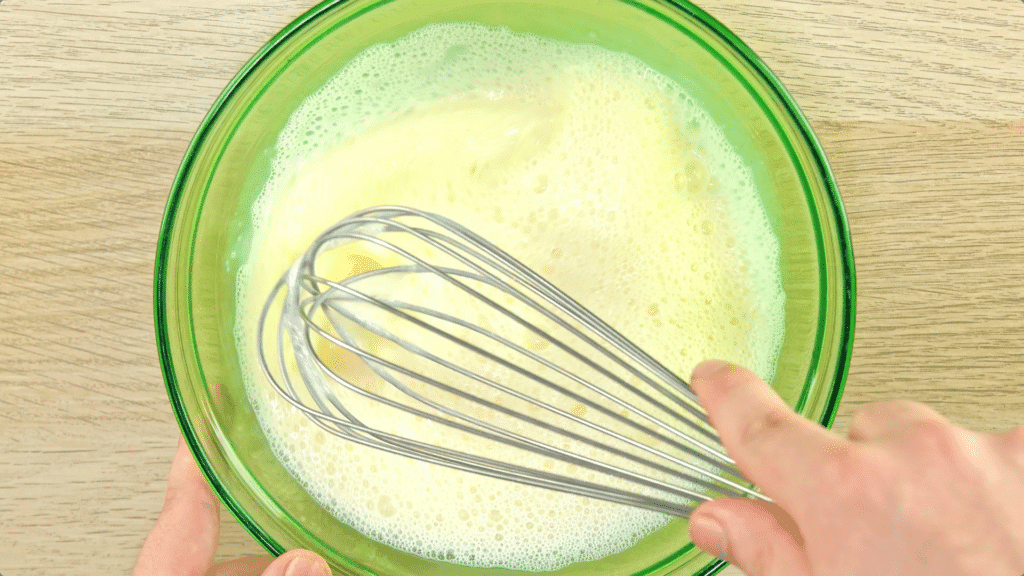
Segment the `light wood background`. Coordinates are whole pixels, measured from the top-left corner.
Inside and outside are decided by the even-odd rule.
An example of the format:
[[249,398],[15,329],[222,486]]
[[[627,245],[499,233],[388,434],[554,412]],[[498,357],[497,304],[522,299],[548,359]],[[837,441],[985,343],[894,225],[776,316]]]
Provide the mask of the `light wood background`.
[[[169,187],[189,140],[212,102],[241,65],[273,34],[312,5],[312,0],[1,0],[0,5],[0,574],[126,574],[157,514],[177,433],[158,368],[152,325],[152,265],[158,229]],[[701,5],[745,40],[781,78],[810,120],[830,158],[845,200],[855,245],[859,291],[855,353],[837,428],[844,430],[853,411],[872,400],[906,397],[929,403],[958,423],[983,431],[1002,431],[1024,420],[1024,2],[1010,0],[702,0]],[[226,513],[221,557],[228,558],[261,551]]]

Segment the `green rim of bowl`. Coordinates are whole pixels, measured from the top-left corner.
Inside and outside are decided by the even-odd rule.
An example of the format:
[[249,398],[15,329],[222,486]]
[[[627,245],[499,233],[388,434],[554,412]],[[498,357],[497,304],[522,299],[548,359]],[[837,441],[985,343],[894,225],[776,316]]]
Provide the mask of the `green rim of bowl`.
[[[238,91],[238,87],[284,42],[318,19],[324,13],[349,2],[349,0],[325,0],[304,13],[272,37],[240,70],[221,93],[200,125],[187,150],[174,180],[164,214],[157,245],[154,276],[154,321],[159,359],[169,399],[182,433],[202,472],[219,498],[238,521],[262,546],[276,556],[286,550],[256,523],[226,488],[202,448],[179,390],[169,332],[166,270],[169,265],[173,231],[184,188],[199,149],[204,145],[212,125]],[[819,422],[829,428],[834,421],[849,369],[854,333],[856,289],[853,252],[845,210],[833,175],[820,144],[804,115],[779,80],[763,61],[732,32],[704,11],[684,0],[664,0],[665,8],[678,10],[696,20],[733,50],[756,75],[760,76],[773,96],[793,121],[798,134],[807,146],[817,172],[824,184],[829,215],[835,224],[838,244],[842,300],[837,306],[843,312],[837,320],[840,337],[835,350],[835,371]],[[770,112],[758,91],[702,39],[662,12],[634,0],[618,0],[664,21],[702,45],[732,72],[759,104],[778,134],[784,133],[775,114]],[[795,409],[800,410],[805,404],[821,354],[816,354]],[[692,549],[694,545],[690,543],[676,553],[637,574],[648,574],[664,567]],[[826,261],[820,219],[815,212],[813,220],[819,261]],[[823,265],[819,270],[820,306],[824,309],[827,296],[827,271]],[[696,573],[701,576],[709,576],[722,570],[728,563],[716,559]],[[818,322],[815,348],[820,349],[826,322],[825,314],[820,314]],[[349,16],[346,21],[393,0],[383,0]],[[790,157],[798,165],[792,143],[783,138]],[[807,174],[800,172],[801,187],[808,193]],[[247,108],[271,85],[272,80],[253,96]],[[280,68],[274,78],[299,55],[294,53]],[[192,295],[188,293],[188,301],[190,330],[192,319]],[[194,245],[197,225],[190,233],[190,255]],[[192,353],[204,381],[197,349]],[[191,259],[187,284],[192,285]],[[809,209],[815,211],[813,199],[809,198]],[[198,206],[205,202],[206,189]],[[195,345],[194,335],[189,340]]]

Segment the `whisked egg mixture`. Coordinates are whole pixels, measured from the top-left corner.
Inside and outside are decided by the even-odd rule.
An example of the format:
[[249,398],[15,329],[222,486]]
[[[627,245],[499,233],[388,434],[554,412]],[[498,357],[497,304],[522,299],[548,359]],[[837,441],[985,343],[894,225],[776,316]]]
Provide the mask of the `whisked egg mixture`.
[[[259,369],[254,334],[261,309],[273,285],[323,230],[358,209],[379,205],[405,205],[443,214],[491,240],[572,296],[676,373],[686,376],[699,360],[714,357],[741,363],[770,379],[783,335],[784,300],[779,269],[779,246],[754,189],[751,173],[706,112],[676,84],[633,57],[592,46],[567,43],[476,24],[432,24],[394,42],[374,46],[361,53],[297,109],[278,139],[272,173],[252,213],[254,242],[238,277],[236,335],[249,396],[275,455],[310,494],[341,521],[373,539],[401,550],[462,565],[545,571],[623,551],[671,520],[665,515],[460,472],[359,446],[323,432],[276,394]],[[422,423],[365,402],[361,415],[399,434],[448,434],[443,441],[459,446],[460,438]],[[350,249],[334,263],[337,278],[387,264],[371,250]]]

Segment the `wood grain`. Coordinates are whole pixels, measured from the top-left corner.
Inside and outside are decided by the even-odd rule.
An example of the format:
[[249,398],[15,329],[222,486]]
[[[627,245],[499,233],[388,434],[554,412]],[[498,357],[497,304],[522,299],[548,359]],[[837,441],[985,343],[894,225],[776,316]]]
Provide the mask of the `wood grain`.
[[[184,149],[209,106],[240,66],[278,30],[313,4],[309,1],[203,0],[0,1],[0,574],[127,573],[158,511],[177,432],[160,377],[152,331],[152,260],[164,202]],[[781,78],[811,121],[831,161],[844,195],[856,252],[858,279],[857,335],[851,372],[837,427],[844,430],[854,410],[877,399],[908,397],[929,403],[962,425],[989,432],[1024,423],[1024,16],[1024,2],[1005,0],[707,0],[700,5],[744,39]],[[225,514],[220,557],[229,558],[262,550]]]

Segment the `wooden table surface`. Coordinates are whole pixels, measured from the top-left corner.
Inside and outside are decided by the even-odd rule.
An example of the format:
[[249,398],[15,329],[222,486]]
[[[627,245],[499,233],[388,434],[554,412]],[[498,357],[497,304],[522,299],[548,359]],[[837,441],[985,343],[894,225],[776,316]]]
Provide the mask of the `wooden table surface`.
[[[44,574],[111,574],[128,572],[158,512],[177,433],[158,367],[152,324],[152,262],[165,199],[182,154],[208,108],[242,64],[277,31],[312,5],[312,0],[0,0],[0,572],[6,576]],[[853,411],[873,400],[906,397],[927,402],[958,423],[988,432],[1024,423],[1024,79],[1024,2],[1010,0],[706,0],[700,5],[744,39],[778,75],[803,109],[821,140],[843,192],[856,252],[858,287],[856,345],[837,428],[844,430]],[[261,551],[225,513],[223,558]]]

